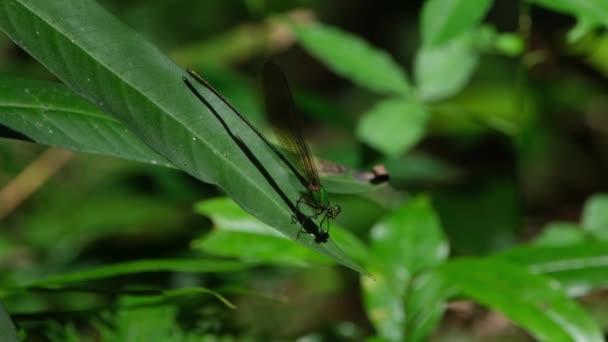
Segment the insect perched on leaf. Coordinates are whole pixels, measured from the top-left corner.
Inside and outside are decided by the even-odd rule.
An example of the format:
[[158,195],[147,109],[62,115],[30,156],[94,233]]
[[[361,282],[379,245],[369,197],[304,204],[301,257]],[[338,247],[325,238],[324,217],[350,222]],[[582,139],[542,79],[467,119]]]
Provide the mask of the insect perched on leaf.
[[[255,132],[279,157],[297,177],[306,190],[302,194],[296,201],[295,207],[290,203],[293,210],[292,223],[299,223],[301,227],[297,236],[303,231],[314,236],[316,243],[323,243],[329,240],[329,220],[337,217],[341,210],[340,206],[331,204],[328,193],[321,184],[315,163],[308,146],[303,138],[300,121],[296,114],[292,96],[285,76],[277,64],[266,62],[263,68],[263,87],[266,110],[271,125],[284,148],[288,151],[292,158],[288,158],[271,143],[258,129],[207,82],[193,70],[188,70],[189,74],[221,100]],[[183,80],[196,97],[215,115],[238,145],[246,149],[245,153],[251,158],[255,159],[239,137],[234,135],[223,119],[204,97],[198,92],[185,76]],[[306,205],[314,212],[309,215],[302,214],[301,205]],[[319,225],[311,224],[312,220],[322,217]],[[289,159],[297,161],[299,168],[295,167]],[[268,174],[264,169],[263,174]]]

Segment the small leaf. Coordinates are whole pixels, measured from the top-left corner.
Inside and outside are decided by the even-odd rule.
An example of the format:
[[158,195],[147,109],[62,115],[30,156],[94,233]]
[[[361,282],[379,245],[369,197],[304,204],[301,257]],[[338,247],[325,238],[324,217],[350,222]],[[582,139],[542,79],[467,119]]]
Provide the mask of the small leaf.
[[598,238],[602,240],[608,240],[608,194],[599,194],[593,196],[587,200],[584,207],[582,217],[582,224],[585,229]]
[[501,312],[541,341],[603,341],[601,330],[585,310],[566,296],[561,287],[555,282],[538,275],[528,272],[524,267],[490,259],[463,259],[448,262],[440,267],[439,271],[447,285],[454,287],[464,295],[490,308]]
[[377,149],[390,157],[397,157],[415,145],[424,135],[429,116],[425,107],[421,104],[401,99],[395,98],[378,102],[374,107],[364,114],[357,128],[357,134],[362,141]]
[[[406,298],[406,290],[418,273],[437,266],[447,258],[448,247],[438,219],[426,197],[418,197],[406,203],[406,205],[392,213],[374,226],[371,231],[372,245],[372,257],[368,262],[368,269],[377,277],[376,281],[362,278],[365,310],[380,336],[393,340],[402,340],[408,316],[402,303]],[[428,310],[436,310],[429,307]]]
[[533,3],[557,11],[571,15],[590,22],[604,23],[603,24],[608,26],[608,3],[604,0],[529,0]]
[[465,86],[472,76],[478,64],[479,56],[477,52],[472,49],[471,42],[472,34],[466,34],[445,44],[432,47],[426,47],[419,50],[415,58],[414,73],[419,97],[425,100],[436,100],[452,96],[459,92]]
[[329,26],[320,24],[296,25],[295,31],[304,48],[311,54],[319,59],[335,72],[340,75],[351,80],[360,86],[379,93],[405,95],[409,92],[410,86],[402,68],[384,51],[377,49],[361,39],[351,34]]
[[566,222],[555,222],[546,226],[540,235],[535,239],[534,244],[541,246],[566,246],[581,243],[585,240],[586,235],[582,228],[577,224]]
[[474,1],[466,0],[427,0],[422,11],[421,29],[422,33],[423,47],[428,48],[443,44],[456,37],[473,28],[481,21],[491,6],[493,2],[492,0],[478,0]]

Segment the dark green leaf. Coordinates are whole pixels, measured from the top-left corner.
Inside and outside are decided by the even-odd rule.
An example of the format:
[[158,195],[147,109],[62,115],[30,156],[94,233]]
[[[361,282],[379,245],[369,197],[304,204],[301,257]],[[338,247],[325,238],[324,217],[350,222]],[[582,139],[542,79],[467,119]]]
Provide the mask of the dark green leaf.
[[340,75],[351,80],[360,86],[381,93],[406,95],[409,91],[410,87],[403,70],[387,53],[374,47],[357,37],[351,34],[332,27],[320,24],[298,25],[295,30],[299,40],[307,51],[319,59],[335,72]]
[[378,102],[373,108],[363,115],[357,129],[357,134],[362,141],[379,150],[388,156],[397,157],[415,145],[424,135],[426,128],[429,115],[425,107],[420,103],[408,101],[404,99],[394,98]]
[[455,287],[464,295],[490,308],[500,311],[519,325],[527,330],[537,339],[543,341],[604,341],[598,326],[583,308],[566,296],[559,284],[541,276],[530,273],[522,266],[490,259],[458,259],[445,264],[439,270],[447,285]]
[[427,0],[422,11],[421,30],[422,31],[423,45],[427,48],[443,44],[467,31],[471,29],[481,21],[489,9],[493,2],[492,0],[478,0],[474,1],[466,0]]
[[0,341],[15,342],[19,341],[18,335],[14,325],[10,317],[4,308],[0,301]]
[[[241,206],[261,220],[295,240],[299,228],[291,223],[292,211],[251,158],[252,154],[272,177],[286,197],[296,199],[304,189],[290,171],[262,141],[258,135],[207,89],[199,90],[231,128],[251,151],[250,155],[229,135],[219,121],[184,85],[181,78],[186,74],[154,46],[120,22],[92,0],[69,0],[58,2],[42,0],[6,0],[0,7],[0,28],[27,52],[37,59],[75,92],[95,104],[124,125],[137,137],[176,166],[203,181],[218,185]],[[347,257],[332,240],[324,244],[311,243],[310,235],[298,241],[352,269],[362,271],[360,267]]]
[[9,127],[21,133],[37,143],[65,148],[73,151],[91,153],[111,156],[170,167],[173,167],[171,163],[144,144],[117,120],[110,117],[60,84],[50,82],[16,79],[0,78],[0,123]]

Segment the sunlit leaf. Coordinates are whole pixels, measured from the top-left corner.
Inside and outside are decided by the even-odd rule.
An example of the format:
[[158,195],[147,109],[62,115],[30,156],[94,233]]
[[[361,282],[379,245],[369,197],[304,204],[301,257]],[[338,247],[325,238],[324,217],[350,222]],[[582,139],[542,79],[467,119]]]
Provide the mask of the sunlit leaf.
[[[447,258],[448,250],[447,243],[443,235],[438,218],[434,212],[427,197],[418,197],[408,202],[402,207],[398,209],[376,224],[371,231],[371,239],[372,257],[368,263],[368,269],[376,276],[376,280],[363,279],[364,304],[368,316],[376,328],[380,336],[393,340],[403,340],[408,315],[405,311],[404,300],[411,300],[416,301],[422,298],[406,298],[406,290],[411,283],[419,273],[437,266]],[[436,307],[428,307],[427,310],[436,310]]]
[[374,107],[364,114],[357,128],[357,134],[362,141],[377,149],[390,157],[397,157],[415,145],[424,135],[429,115],[426,108],[420,103],[408,101],[404,99],[394,98],[378,102]]
[[460,91],[467,83],[470,79],[478,64],[479,57],[478,53],[473,48],[471,40],[472,34],[462,35],[457,39],[454,39],[442,45],[438,45],[431,47],[426,47],[419,50],[416,56],[414,67],[414,74],[416,81],[418,95],[423,99],[428,100],[435,100],[452,96]]
[[493,2],[492,0],[478,0],[474,1],[466,0],[427,0],[422,11],[421,29],[424,47],[428,48],[442,44],[456,37],[469,30],[479,23],[489,9]]

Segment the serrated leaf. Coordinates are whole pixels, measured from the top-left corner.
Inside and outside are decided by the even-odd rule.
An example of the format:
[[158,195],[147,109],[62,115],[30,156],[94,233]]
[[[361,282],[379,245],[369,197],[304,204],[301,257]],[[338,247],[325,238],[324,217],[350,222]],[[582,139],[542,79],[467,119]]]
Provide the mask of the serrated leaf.
[[437,45],[433,47],[425,47],[419,50],[416,56],[414,66],[414,73],[416,81],[417,91],[420,98],[428,101],[442,99],[456,94],[465,86],[470,79],[478,64],[479,56],[477,52],[473,50],[470,40],[473,36],[470,34],[465,34],[442,45]]
[[409,83],[402,68],[384,51],[377,49],[361,39],[351,34],[330,26],[319,24],[296,25],[295,31],[299,40],[307,51],[320,60],[336,73],[351,80],[359,86],[381,93],[406,95],[410,88]]
[[474,1],[466,0],[427,0],[424,5],[422,12],[421,28],[423,44],[424,48],[429,48],[443,44],[471,29],[478,24],[490,8],[493,2],[492,0],[478,0]]
[[[152,45],[119,21],[96,3],[90,0],[66,0],[61,2],[41,0],[6,0],[0,6],[0,28],[14,41],[44,65],[75,92],[85,98],[122,123],[138,138],[177,167],[203,181],[218,185],[241,206],[264,222],[295,240],[299,229],[291,223],[291,209],[283,198],[296,200],[305,189],[272,151],[263,143],[258,135],[207,89],[200,89],[202,95],[226,122],[228,127],[251,149],[249,154],[231,137],[219,121],[184,85],[182,78],[186,73]],[[345,255],[332,240],[324,244],[311,243],[310,236],[298,241],[354,270],[363,271],[360,267]],[[270,174],[277,187],[272,186],[263,171]],[[277,192],[278,187],[284,194],[284,198]],[[257,159],[255,164],[251,159],[251,154]],[[261,171],[256,163],[265,166]]]
[[485,259],[460,259],[451,261],[440,267],[439,271],[447,285],[452,286],[457,289],[465,296],[490,308],[500,311],[539,340],[544,341],[603,341],[601,330],[585,310],[572,300],[568,298],[558,283],[538,275],[530,273],[525,267],[487,258]]
[[394,98],[380,101],[366,113],[362,117],[357,128],[357,135],[364,142],[391,157],[397,157],[415,145],[424,135],[429,117],[427,110],[422,104],[405,100],[405,99]]

